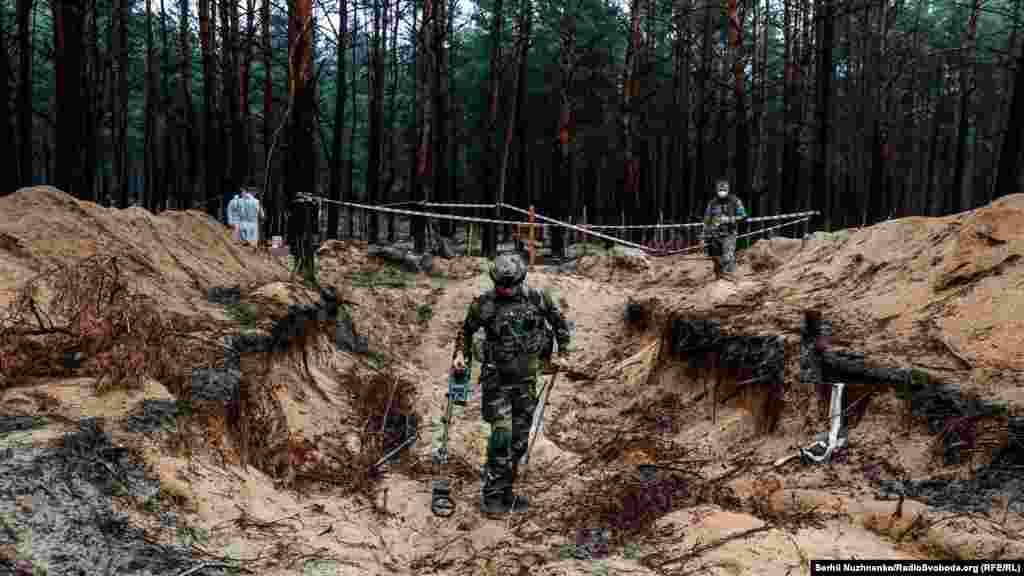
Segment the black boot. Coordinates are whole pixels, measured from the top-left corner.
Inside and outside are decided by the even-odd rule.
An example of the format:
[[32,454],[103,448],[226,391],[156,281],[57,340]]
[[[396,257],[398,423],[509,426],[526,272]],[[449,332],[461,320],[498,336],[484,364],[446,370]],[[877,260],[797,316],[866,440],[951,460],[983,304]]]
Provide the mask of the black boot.
[[482,514],[489,515],[500,515],[508,513],[511,509],[511,503],[507,502],[503,492],[489,492],[485,491],[481,497],[481,504],[480,509]]
[[523,493],[516,494],[511,487],[504,491],[503,497],[503,501],[510,511],[515,512],[524,512],[528,510],[529,506],[529,498]]

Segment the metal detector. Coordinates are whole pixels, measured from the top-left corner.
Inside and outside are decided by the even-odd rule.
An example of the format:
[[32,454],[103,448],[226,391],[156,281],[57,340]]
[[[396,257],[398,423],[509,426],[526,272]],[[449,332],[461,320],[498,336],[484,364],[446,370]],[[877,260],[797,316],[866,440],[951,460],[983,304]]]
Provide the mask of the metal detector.
[[465,406],[469,396],[470,373],[468,369],[457,370],[453,369],[449,372],[448,382],[447,399],[445,414],[442,420],[442,433],[441,446],[433,455],[434,462],[437,467],[437,477],[432,482],[431,510],[436,516],[447,517],[453,515],[455,508],[455,503],[451,495],[451,487],[448,479],[440,477],[443,466],[448,462],[447,446],[452,415],[454,405]]

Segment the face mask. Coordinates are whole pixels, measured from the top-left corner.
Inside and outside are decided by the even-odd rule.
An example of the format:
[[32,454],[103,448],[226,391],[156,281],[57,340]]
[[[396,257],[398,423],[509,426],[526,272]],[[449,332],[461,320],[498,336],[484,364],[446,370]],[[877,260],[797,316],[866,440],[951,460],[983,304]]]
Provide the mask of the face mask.
[[505,297],[509,297],[513,294],[514,288],[508,287],[510,288],[502,287],[496,287],[496,293],[501,296]]
[[717,196],[721,199],[725,199],[728,195],[728,190],[726,189],[719,189],[717,192]]

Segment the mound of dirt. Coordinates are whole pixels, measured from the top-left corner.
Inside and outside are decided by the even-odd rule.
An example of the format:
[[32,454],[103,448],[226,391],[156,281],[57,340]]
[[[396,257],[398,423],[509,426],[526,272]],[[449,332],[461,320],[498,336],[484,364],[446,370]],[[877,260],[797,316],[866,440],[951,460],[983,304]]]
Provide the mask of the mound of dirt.
[[80,201],[54,187],[41,186],[21,189],[0,199],[0,307],[12,302],[17,287],[48,266],[96,256],[117,258],[124,273],[132,277],[136,291],[159,299],[164,307],[185,314],[193,314],[204,308],[207,291],[214,287],[254,283],[287,277],[288,271],[275,259],[232,241],[229,229],[207,214],[199,211],[168,211],[155,215],[141,208],[115,209]]

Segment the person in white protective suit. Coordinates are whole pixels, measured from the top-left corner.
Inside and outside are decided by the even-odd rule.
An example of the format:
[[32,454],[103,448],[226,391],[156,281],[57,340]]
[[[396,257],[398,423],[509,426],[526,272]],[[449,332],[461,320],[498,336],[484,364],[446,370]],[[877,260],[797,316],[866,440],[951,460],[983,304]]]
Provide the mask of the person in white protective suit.
[[226,209],[226,216],[228,225],[232,228],[233,235],[237,238],[240,236],[239,223],[241,195],[236,192],[235,194],[229,202]]
[[243,194],[240,203],[239,225],[241,234],[241,239],[246,242],[255,245],[258,241],[258,230],[259,220],[262,214],[262,210],[259,202],[250,191],[246,190]]

